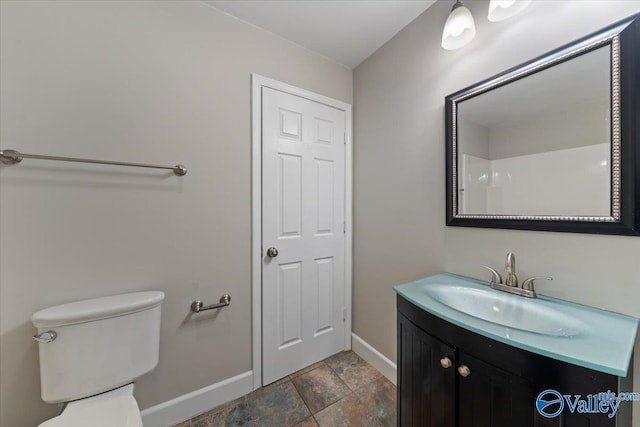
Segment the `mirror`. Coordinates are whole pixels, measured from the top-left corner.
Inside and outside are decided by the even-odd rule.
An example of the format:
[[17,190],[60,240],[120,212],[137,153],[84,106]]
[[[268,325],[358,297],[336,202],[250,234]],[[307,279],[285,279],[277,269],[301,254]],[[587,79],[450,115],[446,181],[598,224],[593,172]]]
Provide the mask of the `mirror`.
[[466,214],[488,215],[492,214],[525,216],[536,215],[610,217],[611,213],[611,145],[610,73],[609,60],[612,47],[604,46],[574,59],[458,103],[458,154],[457,158],[459,202],[458,212]]
[[639,18],[634,16],[536,59],[446,97],[447,144],[447,225],[621,234],[639,234],[635,216],[636,209],[635,178],[636,155],[639,138],[637,130],[639,100],[640,60],[637,45],[640,41]]

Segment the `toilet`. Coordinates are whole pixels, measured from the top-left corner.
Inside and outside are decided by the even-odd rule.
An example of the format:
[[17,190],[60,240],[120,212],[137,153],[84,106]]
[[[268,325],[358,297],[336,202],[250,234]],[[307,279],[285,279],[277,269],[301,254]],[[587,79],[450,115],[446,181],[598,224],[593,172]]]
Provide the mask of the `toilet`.
[[44,422],[38,427],[142,427],[142,421],[139,408],[133,394],[135,380],[154,369],[158,362],[161,306],[164,296],[164,292],[151,291],[122,294],[74,302],[48,308],[33,314],[32,321],[38,332],[34,337],[38,342],[41,386],[41,398],[48,403],[66,403],[64,409],[60,415]]

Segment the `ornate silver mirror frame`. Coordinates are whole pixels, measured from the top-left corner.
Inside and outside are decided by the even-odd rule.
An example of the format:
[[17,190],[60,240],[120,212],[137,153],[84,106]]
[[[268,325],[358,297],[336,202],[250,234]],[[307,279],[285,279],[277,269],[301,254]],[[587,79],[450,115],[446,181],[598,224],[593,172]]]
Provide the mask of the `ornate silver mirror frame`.
[[[635,170],[640,168],[639,153],[640,138],[638,120],[640,101],[640,17],[636,15],[519,66],[515,67],[489,79],[445,97],[447,142],[447,225],[498,228],[506,228],[614,234],[638,234],[639,224],[637,224],[640,181],[636,176]],[[606,46],[610,46],[610,74],[611,78],[610,97],[610,157],[611,163],[610,190],[610,215],[597,216],[591,215],[537,215],[468,213],[460,212],[460,196],[458,163],[459,159],[458,116],[460,103],[584,55]]]

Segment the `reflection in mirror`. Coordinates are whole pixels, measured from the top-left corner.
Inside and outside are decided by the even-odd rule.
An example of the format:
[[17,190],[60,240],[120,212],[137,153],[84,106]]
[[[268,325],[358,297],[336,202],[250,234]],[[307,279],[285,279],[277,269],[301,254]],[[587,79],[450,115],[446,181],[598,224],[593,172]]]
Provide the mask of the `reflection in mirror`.
[[566,216],[610,217],[612,213],[611,186],[611,44],[599,48],[480,94],[457,102],[457,138],[458,214],[469,215]]

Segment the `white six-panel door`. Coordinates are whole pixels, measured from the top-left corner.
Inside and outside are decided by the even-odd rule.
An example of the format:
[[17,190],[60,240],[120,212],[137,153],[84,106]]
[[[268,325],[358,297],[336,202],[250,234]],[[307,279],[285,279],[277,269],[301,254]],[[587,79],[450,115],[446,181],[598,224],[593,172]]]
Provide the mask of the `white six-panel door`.
[[[344,349],[345,271],[345,112],[329,106],[263,86],[262,91],[262,338],[263,384],[268,384],[306,366]],[[277,249],[277,257],[268,256],[269,248]]]

